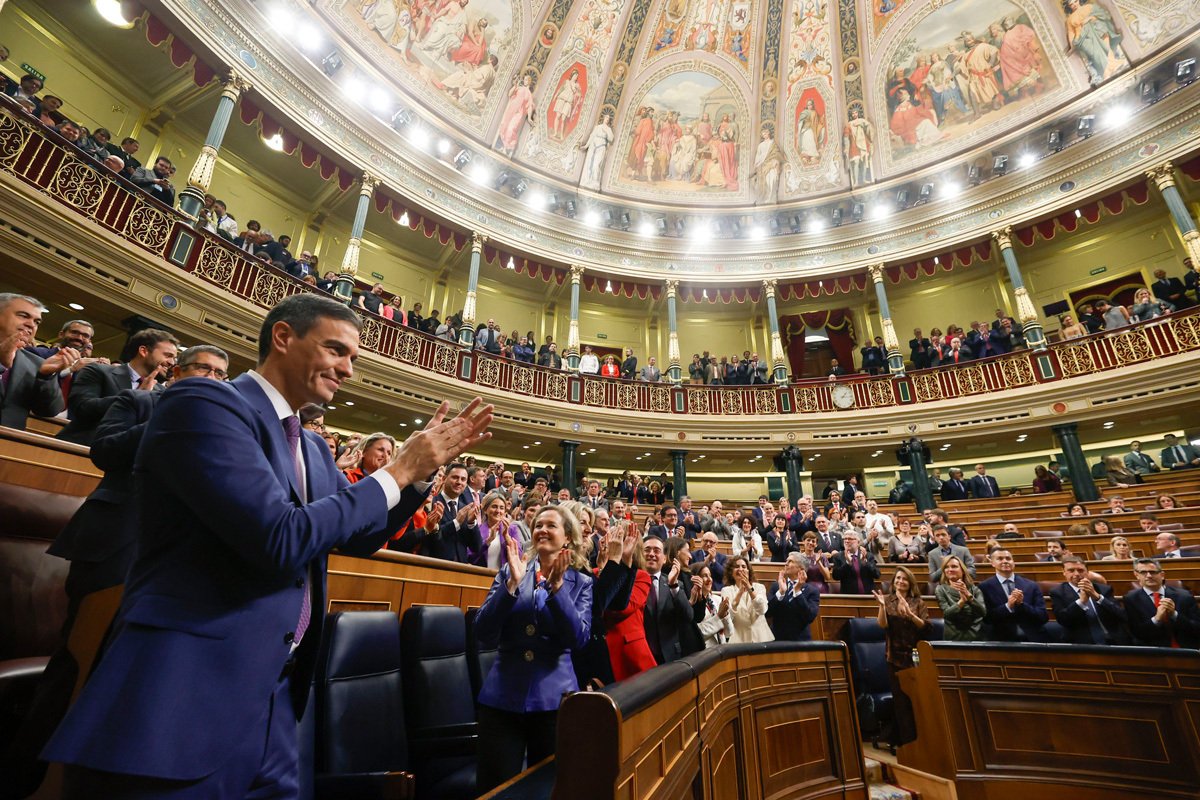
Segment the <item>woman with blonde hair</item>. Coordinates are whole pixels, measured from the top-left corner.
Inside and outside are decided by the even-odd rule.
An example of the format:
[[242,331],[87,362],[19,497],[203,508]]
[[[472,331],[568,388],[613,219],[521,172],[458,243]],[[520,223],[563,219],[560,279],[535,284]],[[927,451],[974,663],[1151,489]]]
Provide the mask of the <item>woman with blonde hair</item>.
[[893,748],[914,741],[916,737],[915,722],[911,701],[901,688],[898,673],[914,666],[912,654],[917,644],[925,635],[929,617],[914,575],[907,567],[898,566],[887,594],[877,589],[872,593],[879,605],[877,621],[885,630],[887,660],[893,697],[893,726],[888,739]]
[[495,570],[500,568],[506,548],[506,538],[516,538],[520,543],[521,537],[519,528],[510,519],[505,496],[494,489],[483,498],[479,511],[481,518],[479,525],[483,546],[480,551],[471,559],[471,563]]
[[526,762],[535,763],[553,754],[558,707],[563,694],[579,690],[572,660],[573,653],[585,647],[590,637],[593,581],[584,555],[582,534],[577,517],[557,507],[548,505],[536,515],[532,532],[532,552],[527,560],[517,539],[507,538],[504,561],[476,617],[475,632],[483,648],[498,648],[498,656],[486,678],[478,698],[479,742],[477,787],[485,793],[518,774]]
[[729,639],[731,643],[760,642],[775,641],[765,617],[768,601],[764,587],[754,581],[753,567],[745,555],[730,558],[726,566],[726,578],[732,577],[732,584],[724,587],[721,592],[722,601],[716,613],[721,620],[732,616],[733,632]]
[[1174,305],[1169,302],[1152,297],[1150,291],[1144,287],[1135,291],[1134,302],[1129,308],[1130,314],[1130,322],[1139,322],[1148,321],[1176,310]]
[[350,459],[354,466],[344,470],[344,475],[350,483],[356,483],[371,474],[387,465],[391,459],[395,446],[395,438],[383,432],[377,432],[369,435],[357,444]]
[[1104,456],[1105,474],[1109,484],[1118,488],[1128,488],[1129,486],[1142,483],[1141,476],[1133,472],[1126,467],[1121,456],[1115,455]]
[[1158,510],[1169,510],[1186,507],[1179,501],[1172,495],[1163,493],[1157,496],[1155,503]]
[[1133,556],[1129,542],[1127,538],[1121,535],[1116,535],[1111,538],[1110,543],[1110,554],[1103,557],[1101,560],[1108,561],[1131,561]]
[[935,595],[942,611],[945,625],[945,639],[952,641],[977,641],[986,610],[981,590],[975,585],[958,556],[949,556],[942,561],[942,572],[939,584],[935,587]]

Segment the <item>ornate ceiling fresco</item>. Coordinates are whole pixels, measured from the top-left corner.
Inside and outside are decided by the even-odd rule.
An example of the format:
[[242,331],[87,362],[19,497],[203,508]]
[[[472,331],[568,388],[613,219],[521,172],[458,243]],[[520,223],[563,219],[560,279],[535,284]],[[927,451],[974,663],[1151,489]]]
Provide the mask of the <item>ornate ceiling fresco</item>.
[[1190,0],[639,0],[315,0],[316,14],[426,111],[439,115],[449,128],[546,179],[613,197],[676,206],[725,207],[789,203],[918,171],[1029,123],[1071,99],[1123,73],[1200,20],[1200,4]]

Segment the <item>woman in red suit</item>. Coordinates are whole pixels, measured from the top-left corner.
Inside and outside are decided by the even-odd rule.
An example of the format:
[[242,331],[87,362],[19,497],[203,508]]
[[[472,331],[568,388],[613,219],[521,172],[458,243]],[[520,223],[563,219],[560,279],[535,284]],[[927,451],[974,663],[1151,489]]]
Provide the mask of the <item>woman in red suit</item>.
[[620,371],[619,367],[616,363],[614,356],[610,355],[606,355],[599,374],[604,377],[615,378],[620,377]]
[[623,610],[610,610],[605,612],[606,639],[615,679],[619,681],[655,667],[657,664],[646,640],[643,618],[643,610],[650,592],[651,580],[645,569],[645,563],[640,545],[624,552],[622,560],[629,566],[633,586],[628,603]]

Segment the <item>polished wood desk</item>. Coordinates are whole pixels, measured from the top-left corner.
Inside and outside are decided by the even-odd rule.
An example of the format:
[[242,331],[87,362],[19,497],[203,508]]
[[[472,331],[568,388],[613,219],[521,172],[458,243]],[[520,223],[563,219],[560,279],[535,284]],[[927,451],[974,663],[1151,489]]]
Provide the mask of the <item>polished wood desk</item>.
[[83,497],[89,494],[98,484],[103,473],[89,459],[89,448],[55,439],[41,434],[0,427],[0,483],[8,483],[60,494]]
[[488,569],[421,556],[382,550],[367,559],[331,553],[328,566],[327,612],[375,610],[388,610],[400,615],[412,605],[453,605],[465,611],[481,606],[496,574]]
[[1200,792],[1200,653],[1190,650],[1062,645],[920,642],[920,666],[900,673],[901,685],[914,702],[918,739],[898,750],[899,763],[954,781],[960,800],[1129,800],[1133,798],[1173,798],[1195,800]]
[[779,798],[831,798],[865,800],[864,765],[846,649],[840,642],[778,643],[722,646],[656,668],[598,692],[582,692],[566,696],[559,710],[556,784],[552,797],[558,800],[693,798],[697,800],[765,800]]

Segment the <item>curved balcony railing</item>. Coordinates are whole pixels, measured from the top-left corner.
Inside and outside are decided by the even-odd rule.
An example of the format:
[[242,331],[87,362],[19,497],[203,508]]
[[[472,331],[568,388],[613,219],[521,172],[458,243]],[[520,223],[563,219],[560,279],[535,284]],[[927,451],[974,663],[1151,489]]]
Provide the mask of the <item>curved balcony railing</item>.
[[[1044,351],[1020,351],[954,366],[915,371],[903,376],[851,376],[835,380],[804,380],[788,385],[712,386],[649,383],[580,375],[491,356],[369,314],[360,337],[363,349],[418,369],[501,391],[588,407],[635,412],[701,415],[748,415],[811,414],[882,408],[984,395],[1043,384],[1200,350],[1200,312],[1199,308],[1114,331],[1054,344]],[[170,265],[266,310],[288,295],[313,289],[270,265],[250,257],[220,237],[195,229],[183,215],[148,196],[145,192],[94,161],[0,97],[0,169]],[[853,402],[834,401],[834,386],[849,386]]]

